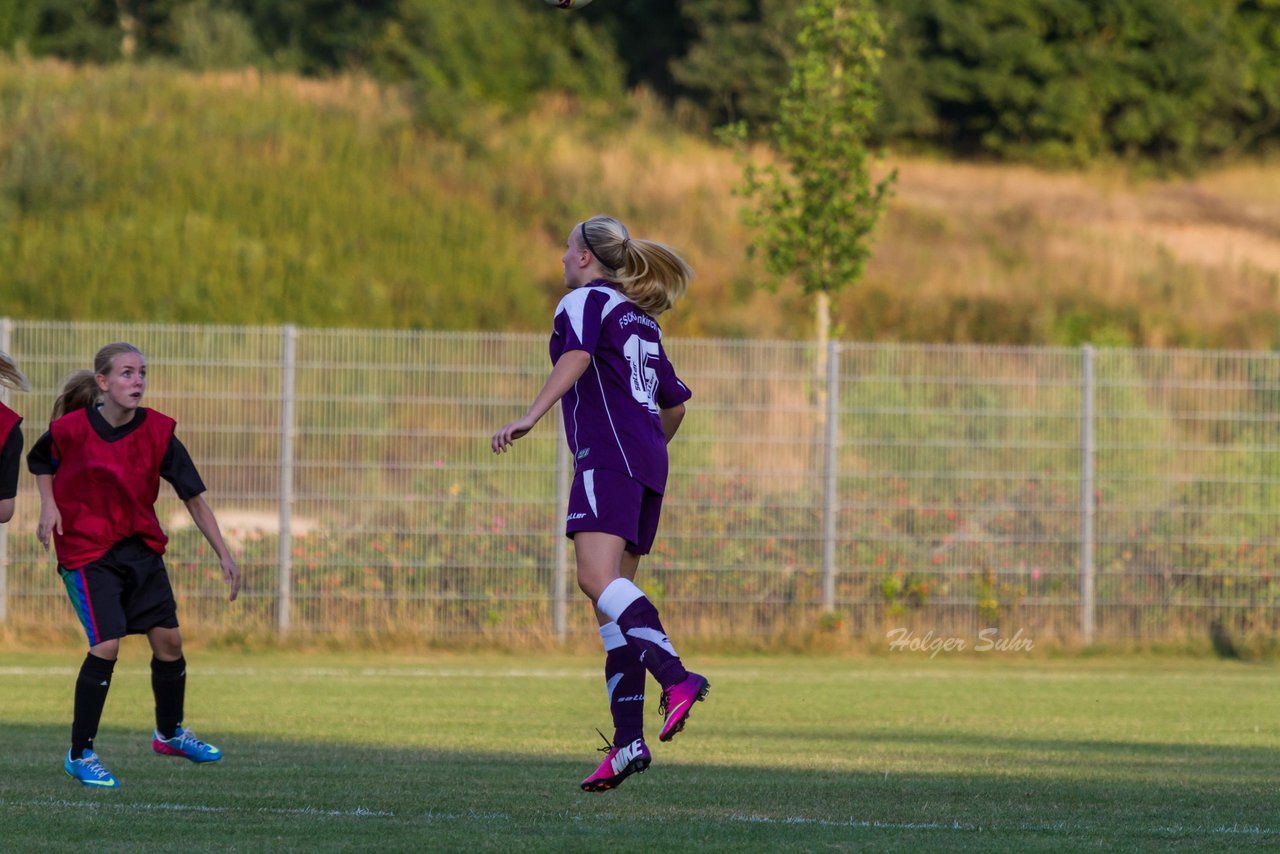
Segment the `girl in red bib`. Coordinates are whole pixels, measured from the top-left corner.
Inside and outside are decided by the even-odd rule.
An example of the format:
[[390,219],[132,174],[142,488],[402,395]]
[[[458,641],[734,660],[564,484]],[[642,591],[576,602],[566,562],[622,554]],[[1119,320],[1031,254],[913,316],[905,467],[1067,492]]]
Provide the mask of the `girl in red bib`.
[[171,484],[218,557],[233,602],[240,586],[240,570],[223,541],[216,518],[203,497],[205,487],[186,449],[176,437],[174,419],[140,405],[146,386],[146,361],[138,347],[116,342],[98,351],[94,370],[74,373],[55,402],[49,430],[35,444],[28,456],[28,468],[35,474],[42,504],[37,536],[47,550],[52,537],[61,576],[90,645],[77,680],[70,749],[63,763],[66,773],[85,786],[116,788],[119,781],[101,764],[93,745],[122,636],[145,633],[153,653],[151,665],[157,723],[152,743],[155,753],[186,758],[198,763],[219,761],[223,753],[182,726],[186,672],[175,602],[162,556],[168,541],[154,510],[161,477]]
[[[23,444],[23,435],[19,425],[22,419],[17,413],[0,402],[0,523],[6,523],[11,520],[14,513]],[[16,390],[27,391],[29,387],[28,381],[8,354],[0,352],[0,384]]]

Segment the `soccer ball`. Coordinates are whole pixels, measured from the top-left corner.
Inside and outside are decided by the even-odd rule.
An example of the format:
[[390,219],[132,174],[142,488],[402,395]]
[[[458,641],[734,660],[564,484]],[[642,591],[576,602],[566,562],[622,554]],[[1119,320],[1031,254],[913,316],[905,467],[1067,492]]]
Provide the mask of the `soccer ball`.
[[588,5],[592,0],[543,0],[549,5],[564,9],[573,9]]

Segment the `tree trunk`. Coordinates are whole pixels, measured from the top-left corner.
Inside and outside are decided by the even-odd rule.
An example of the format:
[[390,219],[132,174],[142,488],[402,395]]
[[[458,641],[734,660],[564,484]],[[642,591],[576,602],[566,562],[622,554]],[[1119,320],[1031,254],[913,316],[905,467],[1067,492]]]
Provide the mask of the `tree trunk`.
[[831,320],[830,294],[823,289],[816,292],[815,307],[815,330],[816,350],[814,387],[817,391],[816,398],[819,404],[825,403],[826,379]]
[[816,337],[820,351],[825,353],[830,338],[831,316],[830,294],[824,290],[819,290],[816,295],[815,313],[816,331]]
[[[827,378],[829,358],[830,318],[830,294],[824,290],[816,292],[815,307],[815,338],[816,348],[812,386],[813,391],[812,398],[816,412],[813,422],[814,428],[814,447],[821,453],[822,443],[821,438],[826,435],[827,405]],[[821,471],[822,460],[818,459],[817,463]]]
[[121,51],[122,58],[126,61],[132,61],[136,53],[137,43],[138,19],[131,13],[128,0],[117,0],[119,20],[122,32]]

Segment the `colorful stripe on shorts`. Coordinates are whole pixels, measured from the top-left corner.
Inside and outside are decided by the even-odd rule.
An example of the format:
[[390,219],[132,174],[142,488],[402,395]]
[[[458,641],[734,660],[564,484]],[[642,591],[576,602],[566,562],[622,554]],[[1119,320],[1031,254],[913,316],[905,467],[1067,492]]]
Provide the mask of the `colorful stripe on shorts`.
[[100,643],[100,638],[95,619],[90,595],[83,568],[72,571],[65,569],[61,571],[62,579],[77,615],[86,633],[90,647]]

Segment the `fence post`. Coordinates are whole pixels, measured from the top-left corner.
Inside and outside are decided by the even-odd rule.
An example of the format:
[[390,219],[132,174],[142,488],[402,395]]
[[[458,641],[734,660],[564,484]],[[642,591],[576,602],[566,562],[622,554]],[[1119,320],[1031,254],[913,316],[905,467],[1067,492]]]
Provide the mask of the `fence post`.
[[1082,347],[1081,360],[1082,375],[1081,396],[1080,451],[1081,455],[1080,528],[1079,578],[1080,588],[1080,630],[1085,644],[1093,643],[1095,632],[1094,524],[1095,520],[1095,458],[1096,448],[1094,432],[1095,404],[1095,350],[1090,344]]
[[563,535],[563,517],[569,500],[570,478],[573,466],[565,439],[562,408],[554,405],[555,419],[556,455],[555,459],[556,507],[553,519],[553,532],[555,544],[555,559],[553,593],[553,617],[555,634],[558,641],[563,642],[567,634],[567,602],[569,567],[567,543],[569,539]]
[[[0,525],[0,625],[7,623],[8,581],[8,572],[7,525]],[[5,317],[0,319],[0,352],[10,353],[13,324],[12,318]],[[0,385],[0,402],[7,405],[9,401],[9,393],[8,388]]]
[[839,367],[840,347],[837,341],[830,339],[827,343],[827,363],[824,449],[825,453],[824,467],[823,530],[823,609],[827,612],[835,611],[835,587],[836,535],[839,507],[838,493],[839,435],[838,424],[839,402]]
[[282,636],[287,635],[291,627],[292,552],[291,520],[293,500],[296,373],[296,350],[297,328],[291,325],[282,328],[281,401],[279,478],[278,592],[277,632]]

